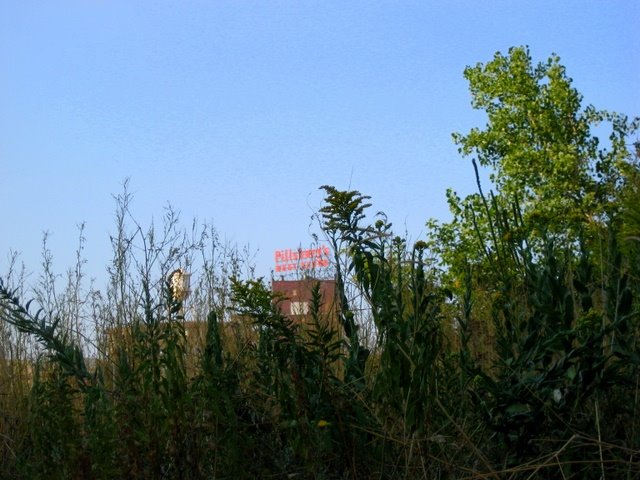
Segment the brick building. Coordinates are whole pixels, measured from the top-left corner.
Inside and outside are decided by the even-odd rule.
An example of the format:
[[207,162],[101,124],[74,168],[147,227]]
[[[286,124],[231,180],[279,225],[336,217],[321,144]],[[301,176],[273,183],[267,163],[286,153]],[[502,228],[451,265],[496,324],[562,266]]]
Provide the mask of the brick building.
[[320,288],[321,302],[321,312],[323,317],[331,320],[335,320],[338,309],[338,298],[336,292],[336,284],[335,280],[320,280],[312,278],[306,278],[295,280],[272,280],[272,291],[280,295],[283,298],[278,303],[281,313],[296,321],[303,321],[305,317],[310,314],[312,299],[312,292],[315,285],[319,284]]

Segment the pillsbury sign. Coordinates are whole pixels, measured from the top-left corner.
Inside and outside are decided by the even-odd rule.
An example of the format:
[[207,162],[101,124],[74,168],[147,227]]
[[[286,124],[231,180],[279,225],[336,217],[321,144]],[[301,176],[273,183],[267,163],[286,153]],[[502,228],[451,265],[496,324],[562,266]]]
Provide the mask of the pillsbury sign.
[[329,248],[325,246],[309,249],[287,249],[275,251],[275,273],[282,273],[299,270],[312,270],[329,267],[330,262],[329,257],[330,252]]

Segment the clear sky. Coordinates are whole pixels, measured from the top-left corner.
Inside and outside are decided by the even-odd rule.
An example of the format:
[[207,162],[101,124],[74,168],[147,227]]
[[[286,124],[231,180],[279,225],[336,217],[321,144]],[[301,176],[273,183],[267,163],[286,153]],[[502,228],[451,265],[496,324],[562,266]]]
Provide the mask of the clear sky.
[[321,204],[320,184],[356,189],[373,197],[374,210],[384,210],[396,227],[418,240],[429,217],[448,218],[444,192],[449,186],[464,194],[474,190],[472,168],[451,143],[451,133],[484,124],[484,115],[471,109],[468,88],[462,74],[464,66],[490,60],[495,52],[517,45],[528,45],[535,60],[544,60],[553,52],[559,54],[586,103],[632,115],[640,115],[640,5],[639,1],[470,1],[358,1],[90,0],[58,1],[0,0],[0,204],[3,212],[0,233],[0,275],[6,271],[8,250],[18,250],[29,271],[38,271],[42,232],[48,230],[56,269],[62,273],[71,265],[79,222],[86,222],[88,272],[99,280],[110,257],[109,234],[115,231],[113,194],[119,193],[124,179],[130,177],[134,215],[143,224],[161,216],[168,201],[180,212],[186,226],[193,217],[212,222],[223,237],[257,250],[257,274],[268,275],[273,263],[273,251],[310,243],[310,216]]

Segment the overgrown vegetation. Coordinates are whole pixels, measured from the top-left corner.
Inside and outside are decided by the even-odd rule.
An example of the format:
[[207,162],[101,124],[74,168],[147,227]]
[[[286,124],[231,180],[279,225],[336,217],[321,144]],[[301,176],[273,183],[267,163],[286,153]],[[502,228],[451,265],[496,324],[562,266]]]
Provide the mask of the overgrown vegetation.
[[[77,265],[69,271],[64,293],[58,294],[45,240],[43,273],[32,291],[15,262],[0,284],[0,475],[4,478],[457,478],[640,478],[640,155],[629,147],[638,125],[623,116],[585,107],[556,56],[536,66],[525,48],[518,48],[466,70],[474,107],[488,112],[487,127],[454,137],[463,156],[472,156],[479,193],[463,198],[448,192],[453,218],[449,223],[430,222],[429,237],[414,244],[395,234],[386,216],[368,217],[369,196],[324,185],[325,203],[317,216],[335,255],[338,319],[327,318],[318,287],[304,322],[295,322],[280,312],[277,298],[262,279],[255,279],[246,254],[220,244],[213,228],[181,232],[176,214],[168,209],[161,228],[131,225],[129,193],[118,196],[109,287],[104,293],[83,286],[82,231]],[[196,263],[200,268],[187,309],[165,278],[178,266],[190,270]],[[595,125],[610,126],[611,136],[602,144],[592,132]],[[488,168],[493,190],[482,190],[480,168]]]

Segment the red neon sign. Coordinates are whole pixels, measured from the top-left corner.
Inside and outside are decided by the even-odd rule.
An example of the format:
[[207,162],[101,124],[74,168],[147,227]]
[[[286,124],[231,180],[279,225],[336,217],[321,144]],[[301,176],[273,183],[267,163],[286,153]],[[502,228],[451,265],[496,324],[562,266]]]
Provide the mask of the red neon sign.
[[329,248],[325,246],[309,249],[299,249],[295,250],[291,249],[279,250],[275,250],[275,272],[283,272],[299,270],[309,270],[319,268],[327,268],[329,265],[329,256],[330,252]]

